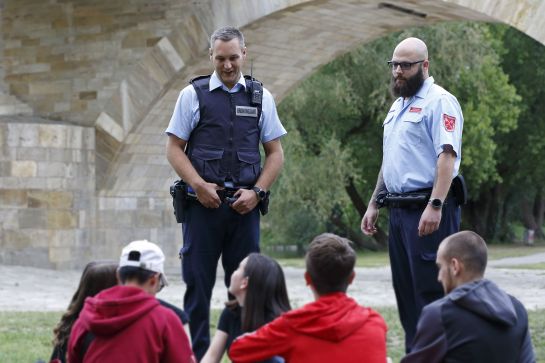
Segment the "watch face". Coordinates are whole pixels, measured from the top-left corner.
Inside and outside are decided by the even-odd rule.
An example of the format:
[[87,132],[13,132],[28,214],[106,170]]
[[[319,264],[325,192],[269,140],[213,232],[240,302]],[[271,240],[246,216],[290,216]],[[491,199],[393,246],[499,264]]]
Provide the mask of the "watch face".
[[434,199],[431,201],[432,207],[436,208],[440,208],[442,205],[442,201],[439,199]]
[[258,193],[259,198],[261,199],[265,198],[266,194],[266,192],[262,190],[261,189]]

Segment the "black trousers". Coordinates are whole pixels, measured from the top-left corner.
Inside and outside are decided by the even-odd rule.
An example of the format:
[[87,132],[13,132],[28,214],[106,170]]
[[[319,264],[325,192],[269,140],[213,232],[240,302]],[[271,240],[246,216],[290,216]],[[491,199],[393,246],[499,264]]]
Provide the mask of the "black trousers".
[[437,280],[438,276],[438,270],[436,266],[436,256],[438,247],[441,241],[448,236],[459,231],[460,225],[460,207],[456,205],[452,197],[448,197],[443,209],[439,229],[430,235],[422,237],[418,237],[418,225],[425,207],[411,208],[390,208],[389,215],[389,252],[393,284],[401,323],[405,332],[405,340],[406,352],[409,352],[416,330],[417,323],[424,306],[442,297],[444,293],[442,286]]
[[184,309],[189,316],[189,324],[193,350],[198,360],[203,357],[210,343],[209,325],[211,297],[216,278],[216,270],[220,256],[225,273],[225,285],[229,287],[231,274],[236,270],[240,262],[251,252],[259,252],[259,225],[260,217],[258,208],[245,215],[241,215],[231,208],[228,204],[224,203],[217,209],[209,209],[204,207],[197,201],[191,201],[186,211],[186,220],[182,225],[184,242],[180,252],[182,276],[186,286],[186,291],[184,297]]

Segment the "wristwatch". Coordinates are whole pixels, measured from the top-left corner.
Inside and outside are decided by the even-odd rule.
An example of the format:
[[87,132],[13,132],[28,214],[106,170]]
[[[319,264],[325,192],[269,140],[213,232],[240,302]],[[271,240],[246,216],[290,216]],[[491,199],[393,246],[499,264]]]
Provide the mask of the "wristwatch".
[[433,199],[431,199],[427,202],[433,207],[431,208],[437,209],[441,209],[443,205],[443,201],[441,199],[435,198]]
[[254,186],[252,189],[256,194],[258,198],[259,201],[261,201],[266,198],[267,194],[267,192],[259,187],[258,186]]

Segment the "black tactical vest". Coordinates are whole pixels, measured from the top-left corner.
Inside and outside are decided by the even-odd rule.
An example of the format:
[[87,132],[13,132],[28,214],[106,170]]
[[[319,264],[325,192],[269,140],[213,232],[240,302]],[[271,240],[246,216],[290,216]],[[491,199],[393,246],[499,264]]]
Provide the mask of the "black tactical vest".
[[[188,143],[187,154],[196,171],[205,181],[215,183],[222,186],[225,181],[232,181],[235,186],[253,186],[259,177],[261,169],[259,146],[260,142],[260,132],[258,125],[261,114],[261,105],[252,105],[250,101],[250,94],[242,87],[237,93],[229,93],[219,87],[210,92],[209,87],[210,75],[196,78],[190,81],[196,92],[199,102],[200,120],[190,136]],[[247,89],[250,84],[247,80]]]

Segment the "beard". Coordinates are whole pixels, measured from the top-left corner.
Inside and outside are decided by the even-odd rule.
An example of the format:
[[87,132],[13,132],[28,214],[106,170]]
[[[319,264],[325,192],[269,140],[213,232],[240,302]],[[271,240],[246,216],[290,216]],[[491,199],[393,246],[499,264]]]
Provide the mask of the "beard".
[[[417,73],[412,76],[408,78],[401,78],[401,76],[396,77],[392,76],[390,84],[390,90],[391,94],[395,97],[401,97],[408,98],[414,96],[418,91],[421,87],[424,82],[424,78],[422,65],[420,65]],[[395,81],[399,79],[405,80],[406,81],[399,84]]]

